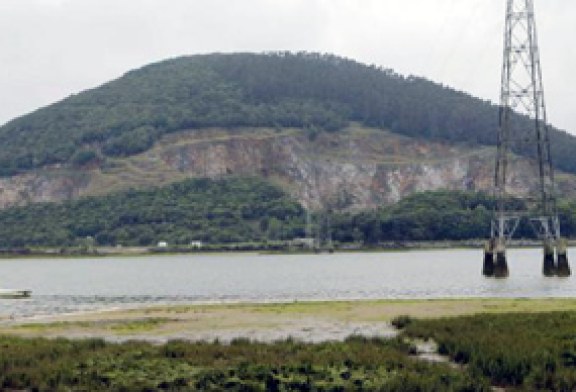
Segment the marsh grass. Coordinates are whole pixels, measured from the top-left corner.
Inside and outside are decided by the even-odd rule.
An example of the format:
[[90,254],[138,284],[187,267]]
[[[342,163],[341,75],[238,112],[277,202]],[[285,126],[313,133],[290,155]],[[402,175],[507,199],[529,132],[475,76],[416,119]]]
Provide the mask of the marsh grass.
[[405,326],[405,337],[431,339],[438,343],[439,353],[447,355],[455,362],[466,365],[469,372],[489,378],[493,384],[532,391],[538,390],[569,391],[576,391],[576,312],[554,312],[548,313],[480,315],[432,320],[413,320]]
[[190,343],[176,340],[160,346],[136,342],[110,344],[100,340],[70,341],[66,340],[26,339],[3,337],[0,341],[0,385],[3,390],[26,389],[42,391],[158,391],[162,390],[181,391],[198,390],[267,391],[344,391],[348,390],[423,391],[489,391],[485,380],[452,369],[444,365],[423,363],[408,356],[410,347],[399,340],[370,339],[355,337],[342,342],[315,344],[303,344],[290,339],[272,344],[256,343],[240,339],[225,345],[218,342],[206,343]]

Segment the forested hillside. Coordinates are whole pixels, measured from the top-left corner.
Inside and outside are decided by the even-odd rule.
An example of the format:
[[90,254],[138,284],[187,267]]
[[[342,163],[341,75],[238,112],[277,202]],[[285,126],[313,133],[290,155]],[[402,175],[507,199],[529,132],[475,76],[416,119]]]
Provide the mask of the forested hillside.
[[[208,127],[294,127],[338,131],[352,121],[420,138],[472,144],[494,144],[497,124],[497,108],[491,104],[418,77],[404,77],[388,70],[329,55],[309,54],[272,53],[268,54],[218,54],[184,57],[150,65],[128,73],[119,79],[14,120],[0,128],[0,174],[7,175],[50,164],[61,163],[84,165],[91,162],[102,163],[107,157],[126,156],[147,150],[164,134],[185,129],[198,129]],[[554,129],[552,140],[556,165],[565,171],[576,172],[576,138]]]
[[[267,242],[285,241],[304,237],[306,232],[306,217],[304,209],[278,187],[257,178],[227,178],[218,180],[193,179],[156,189],[124,192],[100,197],[90,197],[62,203],[42,203],[0,211],[0,248],[85,246],[87,236],[93,237],[96,245],[125,245],[154,246],[161,240],[175,246],[188,246],[191,241],[200,240],[207,244],[251,243],[255,246],[263,246]],[[429,241],[482,239],[487,238],[494,201],[486,193],[437,191],[414,194],[391,206],[383,207],[377,210],[358,213],[323,212],[311,214],[312,234],[325,238],[329,235],[338,243],[360,243],[375,245],[384,242]],[[572,238],[576,236],[576,201],[563,201],[560,206],[560,216],[564,235]],[[534,233],[526,222],[518,230],[519,237],[532,238]],[[524,206],[518,199],[510,199],[511,207],[522,210]]]

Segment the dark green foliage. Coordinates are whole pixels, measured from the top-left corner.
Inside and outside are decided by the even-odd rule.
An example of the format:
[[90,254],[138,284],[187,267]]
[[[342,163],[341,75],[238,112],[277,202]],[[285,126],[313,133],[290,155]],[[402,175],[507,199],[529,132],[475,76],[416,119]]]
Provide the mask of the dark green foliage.
[[[130,245],[151,246],[162,240],[172,245],[186,245],[197,239],[209,244],[230,244],[231,250],[286,249],[284,241],[305,236],[305,219],[303,207],[278,188],[264,181],[253,178],[231,178],[217,180],[202,179],[190,180],[162,188],[143,191],[130,191],[102,197],[92,197],[59,204],[43,203],[0,211],[0,248],[17,248],[31,246],[46,246],[59,247],[83,245],[87,236],[94,237],[97,245]],[[378,210],[354,214],[334,213],[330,215],[332,238],[339,243],[353,242],[374,245],[384,242],[465,240],[488,238],[494,199],[483,193],[444,191],[435,191],[411,195],[398,203]],[[560,216],[564,236],[576,237],[576,201],[560,202]],[[516,233],[522,238],[534,238],[534,233],[528,222],[523,222]],[[509,199],[512,208],[523,209],[522,201]],[[313,214],[313,220],[317,223],[325,220],[322,214]]]
[[399,329],[403,329],[407,326],[413,321],[412,317],[408,316],[398,316],[391,321],[391,323],[395,328]]
[[[350,60],[328,55],[297,53],[243,54],[200,55],[165,61],[130,72],[119,79],[14,120],[0,128],[0,174],[11,174],[19,171],[54,163],[70,162],[74,153],[87,145],[99,146],[106,155],[124,156],[147,150],[163,133],[209,127],[294,127],[337,131],[353,120],[369,126],[387,128],[402,134],[427,139],[490,145],[495,144],[498,113],[496,106],[421,78],[401,76],[390,70],[360,64]],[[557,166],[565,171],[576,172],[576,138],[555,129],[552,133],[552,148]],[[515,134],[521,134],[529,124],[527,119],[517,117]],[[535,151],[519,151],[520,155],[534,155]]]
[[84,166],[91,163],[98,161],[98,156],[97,152],[91,149],[83,148],[83,149],[76,151],[73,155],[71,159],[71,163],[76,166]]
[[261,180],[250,178],[228,178],[219,180],[201,179],[190,180],[161,188],[143,191],[132,191],[101,197],[91,197],[61,204],[41,203],[22,208],[13,208],[0,212],[0,243],[4,247],[43,246],[66,246],[83,243],[85,237],[92,236],[99,245],[112,245],[116,244],[149,246],[161,240],[174,244],[188,244],[195,239],[210,243],[222,243],[266,240],[268,232],[261,230],[262,223],[272,219],[279,222],[287,231],[292,230],[302,221],[303,209],[279,189]]
[[493,202],[492,198],[482,193],[438,191],[440,192],[426,192],[410,196],[404,199],[391,209],[385,211],[381,216],[380,229],[383,237],[393,240],[400,240],[409,238],[415,240],[442,240],[449,239],[458,240],[474,238],[482,238],[487,235]]
[[576,391],[576,313],[567,313],[559,312],[547,314],[530,314],[484,315],[436,320],[415,320],[406,327],[406,334],[413,337],[432,338],[439,344],[440,353],[448,355],[457,362],[467,365],[470,372],[488,377],[497,385],[520,387],[524,390]]
[[0,390],[22,389],[46,391],[66,390],[85,391],[191,391],[195,390],[212,391],[351,391],[355,390],[414,391],[490,391],[484,379],[467,375],[443,365],[421,363],[406,356],[407,346],[397,341],[386,341],[375,339],[353,338],[341,343],[304,344],[289,340],[272,344],[251,343],[245,340],[234,341],[229,345],[214,343],[190,343],[175,341],[158,347],[142,343],[108,344],[98,340],[78,341],[32,339],[28,340],[4,337],[0,339]]
[[576,200],[561,200],[558,205],[559,216],[562,230],[566,235],[574,236],[576,233]]
[[148,150],[154,143],[157,136],[157,132],[153,127],[143,126],[108,139],[104,144],[102,150],[107,156],[126,156],[136,154]]
[[[334,220],[334,238],[338,241],[347,242],[361,237],[367,244],[376,244],[383,241],[426,241],[463,240],[485,238],[489,235],[490,221],[494,207],[494,198],[482,192],[440,191],[430,191],[411,195],[403,199],[398,203],[389,207],[384,207],[376,211],[369,211],[355,215],[335,215]],[[517,232],[519,237],[530,238],[534,237],[534,233],[528,222],[523,222]],[[511,199],[507,201],[511,209],[522,210],[526,208],[521,201],[516,199]],[[565,214],[564,222],[576,222],[576,213],[571,219],[568,215],[574,205],[564,209]],[[566,224],[565,235],[576,235],[576,224]]]

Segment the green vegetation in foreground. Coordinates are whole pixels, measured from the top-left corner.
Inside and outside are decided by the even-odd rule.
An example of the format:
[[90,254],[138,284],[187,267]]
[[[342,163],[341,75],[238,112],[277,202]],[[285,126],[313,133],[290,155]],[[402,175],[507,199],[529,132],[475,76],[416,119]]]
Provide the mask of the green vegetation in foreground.
[[[27,389],[43,391],[154,391],[159,390],[316,391],[377,390],[388,391],[490,391],[489,385],[498,385],[510,391],[576,391],[576,311],[525,313],[530,309],[574,309],[574,300],[480,300],[454,301],[440,300],[435,301],[378,301],[367,303],[321,303],[282,305],[227,305],[219,308],[246,310],[251,306],[256,306],[264,312],[291,312],[322,310],[322,317],[331,312],[360,312],[356,317],[370,319],[376,315],[366,315],[367,308],[354,309],[363,305],[389,305],[387,315],[405,311],[416,316],[428,317],[432,314],[460,314],[468,312],[499,312],[437,319],[416,319],[406,316],[396,317],[392,323],[405,329],[399,338],[388,340],[353,337],[343,342],[308,344],[290,340],[266,344],[237,340],[229,344],[173,341],[161,346],[135,342],[112,344],[99,340],[72,341],[61,339],[52,340],[37,338],[0,337],[0,390]],[[427,363],[412,356],[415,350],[410,341],[422,338],[438,342],[439,351],[464,367]],[[173,320],[154,316],[150,321],[143,319],[104,322],[105,328],[113,330],[124,322],[134,331],[145,331]],[[174,311],[195,311],[199,308],[175,308]],[[75,324],[56,323],[59,328]],[[502,310],[518,312],[502,314]]]
[[[250,177],[226,177],[219,179],[192,179],[155,189],[123,192],[106,196],[92,197],[61,203],[44,203],[12,208],[0,211],[0,248],[17,249],[27,247],[74,247],[85,252],[89,245],[86,237],[92,237],[96,246],[113,246],[119,244],[131,246],[154,246],[160,241],[167,241],[172,247],[164,250],[190,250],[189,242],[199,240],[205,244],[204,250],[228,250],[287,249],[286,241],[305,236],[305,212],[303,207],[277,186],[261,179]],[[395,205],[383,207],[375,211],[355,213],[331,213],[331,232],[336,244],[350,244],[376,246],[381,243],[399,243],[413,241],[436,241],[477,239],[486,237],[494,204],[493,198],[481,192],[436,191],[415,194],[405,198]],[[564,236],[576,237],[576,201],[561,201],[559,208]],[[522,224],[517,232],[522,238],[533,238],[533,231],[528,224]],[[519,209],[524,208],[521,202],[511,199],[510,204]],[[320,221],[318,214],[313,216],[315,222]]]
[[396,322],[405,326],[405,335],[414,338],[431,338],[439,344],[439,352],[449,356],[455,361],[466,366],[467,372],[489,378],[493,384],[528,391],[546,390],[555,391],[576,391],[576,312],[555,312],[557,313],[480,315],[432,320],[414,320],[402,318]]
[[263,344],[237,340],[228,345],[217,343],[189,343],[176,341],[160,346],[134,342],[119,345],[106,343],[100,340],[75,341],[35,339],[26,340],[17,338],[3,337],[0,341],[0,385],[3,390],[28,389],[43,391],[159,391],[163,390],[178,391],[204,390],[209,391],[336,391],[357,390],[408,391],[490,391],[484,379],[451,368],[446,365],[424,363],[409,357],[410,346],[397,340],[386,341],[377,339],[351,338],[341,343],[304,344],[288,340],[271,344]]
[[[318,130],[339,131],[353,120],[372,127],[385,128],[401,134],[425,139],[481,145],[495,145],[498,113],[498,106],[415,76],[404,77],[390,70],[361,64],[351,60],[330,55],[279,52],[263,54],[244,53],[199,55],[169,60],[138,69],[100,87],[81,93],[0,126],[0,173],[6,175],[55,163],[66,163],[73,166],[105,165],[107,157],[127,156],[147,150],[163,135],[176,131],[214,127],[236,128],[245,127],[307,128],[313,133]],[[552,128],[551,142],[556,166],[565,171],[576,172],[575,137]],[[528,118],[519,118],[514,133],[519,134],[525,131]],[[534,154],[527,147],[515,152],[526,155]]]

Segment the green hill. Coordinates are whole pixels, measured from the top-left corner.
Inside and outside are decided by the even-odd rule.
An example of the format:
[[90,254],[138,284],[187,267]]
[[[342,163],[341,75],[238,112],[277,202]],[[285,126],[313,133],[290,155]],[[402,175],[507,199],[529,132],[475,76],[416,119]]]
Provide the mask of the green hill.
[[[10,122],[0,128],[0,174],[7,175],[51,164],[62,163],[82,165],[92,162],[102,162],[108,157],[126,156],[147,150],[165,133],[210,127],[292,127],[338,131],[352,121],[359,122],[367,126],[386,128],[398,133],[421,138],[461,143],[491,145],[495,143],[497,114],[497,106],[418,77],[404,77],[388,70],[329,55],[298,53],[243,54],[216,54],[185,57],[153,64],[131,72],[98,88],[84,92]],[[568,172],[576,172],[576,139],[562,131],[552,130],[553,153],[557,167]],[[531,152],[517,151],[523,155]]]

